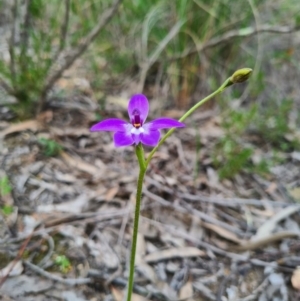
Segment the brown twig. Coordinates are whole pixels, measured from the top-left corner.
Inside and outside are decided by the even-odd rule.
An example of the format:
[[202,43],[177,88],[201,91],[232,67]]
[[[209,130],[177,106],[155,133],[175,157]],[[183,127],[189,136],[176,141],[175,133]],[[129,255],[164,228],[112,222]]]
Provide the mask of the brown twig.
[[[89,221],[93,221],[96,219],[99,223],[99,220],[112,219],[114,219],[120,216],[125,215],[131,213],[127,210],[122,211],[118,210],[114,212],[101,212],[103,213],[96,212],[77,214],[73,214],[60,218],[54,219],[50,221],[45,221],[43,225],[44,225],[44,228],[35,230],[34,233],[29,235],[30,237],[30,235],[34,236],[43,235],[52,231],[56,229],[57,226],[62,224],[75,222],[82,220]],[[28,238],[28,234],[24,234],[26,235],[20,235],[19,237],[10,239],[8,240],[0,240],[0,243],[4,243],[9,244],[18,242],[24,240]]]
[[194,195],[186,193],[179,193],[178,196],[188,201],[199,202],[210,203],[222,206],[230,207],[234,207],[247,205],[256,206],[263,206],[266,204],[265,203],[278,207],[284,207],[288,205],[286,202],[272,201],[273,200],[264,199],[260,200],[256,199],[252,199],[232,198],[208,197],[201,195]]
[[207,42],[202,44],[197,45],[196,48],[191,49],[187,49],[180,54],[175,55],[168,59],[170,61],[186,58],[186,57],[195,53],[203,51],[212,48],[236,38],[243,38],[250,37],[256,34],[265,33],[271,33],[286,34],[294,32],[300,30],[300,26],[288,27],[290,26],[277,26],[263,25],[257,28],[253,27],[248,27],[243,29],[233,30],[229,31],[223,35],[219,37],[213,38]]
[[0,281],[0,289],[1,287],[9,275],[11,271],[12,271],[16,264],[21,258],[22,257],[27,246],[29,242],[33,235],[33,232],[32,232],[23,243],[16,257],[13,261],[13,262],[7,272],[6,275],[3,276]]
[[85,278],[67,279],[63,278],[50,273],[37,266],[33,264],[28,261],[23,261],[24,265],[31,269],[31,270],[44,277],[51,280],[56,281],[63,284],[71,286],[86,284],[93,282],[94,281],[90,278]]
[[[122,0],[115,0],[111,7],[104,12],[99,18],[99,20],[97,24],[83,40],[79,44],[76,48],[69,51],[65,54],[63,58],[59,68],[52,73],[50,73],[46,80],[43,89],[42,87],[41,97],[38,108],[37,113],[41,111],[45,103],[47,94],[52,87],[55,83],[62,75],[65,70],[66,70],[74,63],[76,59],[80,57],[95,39],[101,31],[109,22],[116,12]],[[52,63],[55,65],[55,62]]]
[[244,233],[235,227],[221,221],[204,213],[193,208],[193,207],[186,203],[185,202],[184,207],[179,205],[173,204],[165,200],[159,196],[152,193],[146,189],[144,187],[143,192],[144,194],[153,200],[158,202],[162,205],[167,207],[171,207],[175,209],[176,211],[184,213],[190,213],[195,216],[196,216],[202,220],[219,226],[238,235],[243,235]]

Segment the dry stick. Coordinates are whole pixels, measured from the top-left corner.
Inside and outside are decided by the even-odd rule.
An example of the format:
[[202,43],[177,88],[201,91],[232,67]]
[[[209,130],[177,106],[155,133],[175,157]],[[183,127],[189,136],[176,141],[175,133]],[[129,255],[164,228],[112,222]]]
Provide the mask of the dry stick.
[[265,199],[260,200],[254,199],[231,198],[209,197],[208,197],[201,195],[195,195],[184,193],[179,193],[178,195],[179,197],[188,201],[211,203],[216,204],[221,206],[232,207],[248,205],[257,206],[264,206],[265,203],[269,204],[273,206],[280,207],[288,206],[289,204],[285,202],[274,201]]
[[203,248],[207,249],[219,255],[225,256],[232,259],[236,261],[248,261],[249,257],[249,255],[243,255],[234,253],[221,249],[201,240],[183,231],[177,229],[169,225],[164,224],[144,217],[141,218],[148,220],[151,224],[163,229],[162,231],[167,231],[177,236],[179,236],[185,239],[186,240],[198,245],[199,246]]
[[90,278],[86,278],[66,279],[52,274],[33,264],[28,261],[23,261],[24,265],[31,269],[33,271],[42,276],[51,280],[56,281],[63,284],[71,286],[86,284],[93,282],[94,281]]
[[274,262],[267,262],[254,258],[250,258],[249,254],[240,254],[234,253],[221,249],[199,239],[193,236],[186,232],[177,229],[169,225],[164,224],[160,222],[144,217],[141,218],[144,219],[159,228],[161,232],[167,231],[177,236],[179,236],[190,242],[195,244],[201,247],[209,250],[219,255],[228,257],[234,261],[239,262],[249,262],[253,265],[261,267],[272,267],[277,270],[281,270],[282,271],[291,273],[294,269],[292,268],[284,267],[280,261]]
[[[37,112],[38,113],[41,111],[45,103],[47,94],[57,80],[62,76],[63,72],[67,69],[74,63],[77,58],[81,56],[84,52],[96,38],[100,32],[107,24],[115,14],[122,0],[115,0],[111,7],[104,12],[99,18],[98,24],[91,30],[87,37],[83,39],[75,49],[71,50],[65,54],[61,64],[59,68],[52,73],[49,74],[42,89],[41,96]],[[55,63],[53,61],[53,66]]]
[[[88,276],[95,279],[97,281],[106,282],[109,278],[110,276],[103,273],[104,272],[100,270],[90,269],[88,272]],[[155,295],[159,295],[159,293],[157,292],[151,292],[144,287],[136,284],[135,283],[133,287],[135,292],[141,295],[146,296]],[[120,277],[115,277],[111,282],[111,284],[121,286],[126,287],[127,283],[127,279],[126,281],[125,279]]]
[[[57,226],[61,224],[70,223],[76,221],[84,220],[86,221],[92,218],[103,219],[113,219],[120,216],[125,215],[131,213],[127,210],[122,212],[121,213],[119,209],[118,211],[109,213],[110,212],[104,213],[97,213],[99,212],[91,213],[74,214],[61,218],[59,218],[49,222],[45,221],[44,225],[45,229],[38,229],[34,231],[32,235],[35,236],[42,235],[46,233],[48,233],[56,229]],[[20,235],[19,237],[7,240],[1,240],[0,238],[0,244],[7,244],[16,243],[28,238],[31,234]],[[36,228],[38,227],[37,225]]]
[[47,264],[50,260],[53,254],[55,249],[55,245],[54,240],[50,235],[46,234],[46,238],[48,242],[48,250],[47,254],[44,257],[39,263],[39,266],[42,267],[46,266]]
[[174,56],[166,60],[175,60],[182,59],[197,52],[200,52],[205,50],[219,45],[220,44],[225,43],[235,38],[244,37],[250,37],[256,34],[263,33],[271,33],[286,34],[294,32],[300,30],[300,26],[288,27],[290,26],[278,26],[262,25],[261,27],[255,28],[250,27],[242,29],[229,31],[222,36],[210,39],[208,42],[198,45],[193,49],[188,49],[184,51],[180,54]]
[[[44,277],[53,281],[55,281],[66,285],[73,286],[91,283],[95,280],[99,279],[99,278],[104,281],[105,280],[109,277],[108,275],[104,275],[100,272],[98,270],[94,270],[92,269],[88,271],[88,274],[89,278],[79,278],[69,279],[71,278],[66,279],[52,274],[33,264],[28,261],[23,261],[24,265],[31,269],[31,270]],[[120,285],[125,287],[127,282],[125,279],[118,277],[114,279],[113,278],[112,283],[116,285]],[[139,293],[143,295],[148,295],[149,291],[144,288],[144,287],[136,285],[134,285],[134,290]]]
[[267,277],[257,288],[253,290],[252,294],[242,299],[239,300],[242,301],[251,301],[257,299],[258,295],[264,291],[268,287],[269,283],[269,278]]
[[185,207],[180,206],[175,204],[173,204],[154,194],[144,188],[143,191],[144,194],[153,200],[156,201],[164,206],[169,207],[171,207],[182,213],[191,213],[191,214],[196,216],[202,220],[204,220],[210,223],[215,224],[234,233],[240,235],[245,234],[241,231],[240,231],[235,227],[223,222],[216,219],[202,212],[192,208],[192,207],[185,203]]
[[15,259],[14,259],[12,264],[5,275],[1,278],[0,283],[0,289],[1,287],[9,275],[11,271],[12,271],[16,264],[21,258],[22,257],[27,246],[29,242],[32,237],[34,232],[32,232],[27,238],[24,242],[19,251]]

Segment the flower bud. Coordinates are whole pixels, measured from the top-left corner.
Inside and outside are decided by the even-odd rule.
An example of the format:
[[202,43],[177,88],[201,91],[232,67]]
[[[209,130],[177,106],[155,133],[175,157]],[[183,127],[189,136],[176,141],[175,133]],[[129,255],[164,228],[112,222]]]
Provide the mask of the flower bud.
[[243,68],[234,72],[232,76],[230,78],[230,82],[233,84],[237,83],[241,83],[247,81],[249,77],[250,77],[252,73],[252,69],[250,68]]

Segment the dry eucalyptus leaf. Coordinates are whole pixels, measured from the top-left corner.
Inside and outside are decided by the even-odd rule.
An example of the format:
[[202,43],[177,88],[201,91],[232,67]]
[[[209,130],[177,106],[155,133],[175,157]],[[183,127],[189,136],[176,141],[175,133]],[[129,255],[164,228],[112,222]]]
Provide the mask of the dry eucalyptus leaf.
[[78,158],[74,158],[65,152],[61,152],[61,155],[62,157],[65,161],[68,164],[72,167],[73,167],[79,170],[90,174],[94,176],[94,175],[98,175],[100,173],[99,169],[95,167],[95,166],[84,161]]
[[34,132],[38,130],[41,126],[37,120],[29,120],[27,121],[15,124],[10,125],[10,126],[1,132],[0,133],[0,137],[4,137],[7,135],[14,133],[30,130]]
[[205,252],[194,247],[183,247],[179,248],[172,248],[160,251],[157,251],[145,256],[144,259],[147,263],[155,262],[163,260],[167,260],[178,257],[181,258],[193,257],[204,256]]
[[136,270],[140,273],[147,279],[151,281],[151,283],[157,283],[158,279],[154,269],[149,264],[142,262],[136,266]]
[[50,130],[51,133],[58,136],[74,136],[76,137],[85,136],[83,135],[87,136],[91,133],[90,132],[87,128],[76,128],[76,130],[73,129],[75,128],[61,128],[51,127]]
[[131,300],[134,301],[147,301],[149,300],[140,295],[136,294],[133,293],[132,296]]
[[123,292],[116,288],[117,287],[111,286],[110,289],[111,287],[111,292],[113,296],[115,301],[122,301],[123,299]]
[[242,251],[246,251],[253,250],[265,247],[265,246],[282,240],[288,238],[299,238],[299,234],[298,232],[288,231],[282,231],[274,233],[273,233],[260,239],[246,241],[241,245],[236,247],[236,250]]
[[[123,301],[123,296],[125,295],[126,291],[121,291],[115,287],[113,286],[111,286],[111,292],[113,296],[115,301]],[[142,296],[133,293],[132,296],[131,300],[134,301],[146,301],[149,299],[147,299]]]
[[300,187],[296,187],[296,188],[289,190],[289,194],[296,200],[294,201],[300,202]]
[[183,299],[187,301],[193,301],[193,294],[194,294],[193,290],[193,286],[191,281],[189,281],[183,285],[180,290],[179,295],[179,299]]
[[300,291],[300,266],[298,266],[293,273],[292,278],[291,276],[291,281],[293,288]]
[[9,272],[9,277],[21,275],[23,271],[24,268],[23,267],[22,261],[17,261],[16,263],[13,261],[12,261],[4,268],[0,270],[0,278],[5,277]]
[[86,299],[78,296],[74,291],[63,291],[61,294],[62,299],[65,301],[86,301]]
[[113,187],[107,191],[105,195],[105,199],[106,201],[110,201],[113,200],[114,196],[115,197],[119,190],[119,186],[114,186],[116,187]]
[[69,184],[76,182],[77,179],[76,178],[73,174],[65,174],[58,171],[54,171],[56,180],[60,182],[67,183],[71,183]]
[[253,241],[259,240],[264,238],[270,235],[273,231],[278,223],[284,219],[300,210],[300,206],[298,205],[294,205],[285,208],[281,210],[276,214],[265,222],[262,226],[259,227],[256,233],[251,239]]
[[142,264],[143,262],[143,258],[146,252],[146,245],[144,237],[142,234],[138,233],[137,239],[136,254],[135,260],[136,264],[137,265]]
[[212,224],[203,222],[202,225],[207,228],[213,231],[219,235],[220,236],[226,239],[236,243],[241,244],[243,243],[243,241],[237,237],[237,235],[217,225]]
[[36,211],[39,212],[44,212],[49,213],[57,211],[61,212],[76,213],[80,213],[88,206],[91,196],[87,194],[83,194],[79,196],[75,199],[75,200],[59,204],[52,204],[38,205]]
[[5,293],[10,296],[13,297],[18,297],[21,301],[20,297],[30,293],[35,294],[39,293],[40,292],[44,292],[51,288],[53,286],[53,282],[47,279],[44,279],[40,277],[30,277],[25,275],[22,275],[10,278],[9,278],[5,281],[1,288],[1,292]]

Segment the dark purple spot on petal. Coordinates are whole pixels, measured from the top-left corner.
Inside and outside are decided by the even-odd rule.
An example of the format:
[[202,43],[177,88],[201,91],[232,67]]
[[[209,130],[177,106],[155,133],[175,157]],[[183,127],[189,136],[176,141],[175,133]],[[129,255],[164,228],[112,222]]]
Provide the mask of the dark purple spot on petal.
[[132,123],[135,128],[140,128],[142,125],[142,121],[140,115],[140,113],[136,108],[133,112],[133,118]]

